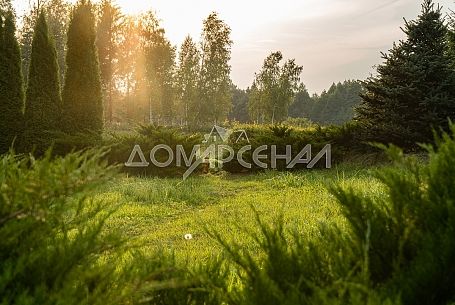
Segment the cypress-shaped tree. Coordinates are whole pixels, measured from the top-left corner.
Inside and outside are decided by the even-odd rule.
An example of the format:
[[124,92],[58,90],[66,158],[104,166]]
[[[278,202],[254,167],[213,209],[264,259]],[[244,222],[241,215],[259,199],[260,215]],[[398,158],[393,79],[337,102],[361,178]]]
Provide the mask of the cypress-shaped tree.
[[63,93],[64,123],[67,132],[71,133],[88,131],[101,133],[103,125],[103,111],[100,75],[97,51],[95,43],[96,34],[95,29],[95,20],[91,3],[89,1],[81,0],[73,10],[69,27],[67,45],[68,49],[66,58],[67,64],[67,69]]
[[432,138],[432,128],[448,128],[448,118],[455,118],[455,76],[451,63],[451,57],[448,51],[448,29],[444,22],[440,7],[435,7],[433,0],[424,0],[421,13],[416,20],[406,23],[403,31],[407,35],[407,39],[394,45],[388,54],[382,54],[385,62],[377,68],[378,76],[370,77],[364,84],[366,91],[362,96],[364,102],[358,110],[358,118],[363,124],[369,136],[369,140],[394,143],[406,147],[412,147],[417,142],[430,142]]
[[59,130],[59,123],[62,107],[61,102],[58,67],[56,51],[54,42],[49,33],[44,11],[42,11],[35,25],[28,81],[26,93],[25,114],[25,123],[24,144],[26,149],[30,149],[34,145],[38,151],[46,148],[50,143],[53,137],[52,133]]
[[21,135],[23,122],[23,105],[24,101],[23,80],[21,66],[21,58],[19,45],[15,35],[16,30],[14,16],[11,11],[7,12],[2,11],[0,14],[0,153],[7,152],[15,138]]

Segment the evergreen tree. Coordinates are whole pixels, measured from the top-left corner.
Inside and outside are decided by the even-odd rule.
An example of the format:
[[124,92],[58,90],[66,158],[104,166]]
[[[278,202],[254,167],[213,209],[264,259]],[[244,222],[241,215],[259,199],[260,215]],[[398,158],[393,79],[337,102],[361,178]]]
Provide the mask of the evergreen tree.
[[21,25],[19,32],[22,60],[22,70],[24,74],[25,82],[27,82],[31,57],[34,29],[41,10],[45,11],[47,21],[50,35],[54,40],[56,48],[59,67],[60,86],[64,85],[63,84],[65,69],[66,41],[68,24],[69,22],[69,15],[71,4],[65,0],[50,0],[43,2],[44,1],[30,2],[31,5],[28,11],[22,16]]
[[103,126],[103,111],[101,85],[98,58],[95,42],[96,37],[95,28],[95,20],[92,5],[89,1],[80,0],[73,10],[68,31],[67,46],[68,50],[66,58],[67,64],[67,69],[63,94],[63,114],[64,120],[63,124],[69,133],[89,131],[101,133]]
[[11,10],[5,11],[2,6],[0,10],[0,153],[4,153],[8,150],[15,138],[21,134],[23,122],[23,105],[24,101],[23,80],[21,69],[21,58],[19,45],[15,35],[16,30],[14,16]]
[[362,105],[358,110],[358,118],[370,135],[370,140],[385,142],[390,142],[404,146],[413,146],[417,142],[427,142],[432,140],[432,128],[442,127],[447,130],[447,117],[455,119],[455,76],[447,44],[448,29],[444,22],[440,7],[435,7],[432,0],[424,0],[421,13],[415,21],[406,22],[403,32],[407,35],[407,39],[394,45],[388,54],[382,54],[385,62],[377,68],[378,75],[370,78],[364,83],[366,91],[362,96],[363,101]]
[[50,36],[54,39],[57,55],[57,60],[59,68],[59,77],[60,85],[62,88],[64,83],[65,69],[66,62],[65,64],[67,37],[67,32],[69,20],[69,16],[71,8],[71,4],[65,0],[49,0],[45,3],[44,8],[46,15],[46,19],[48,23]]
[[245,123],[249,121],[248,105],[249,101],[249,89],[245,90],[239,89],[233,84],[231,88],[232,103],[232,107],[231,111],[229,115],[229,119],[243,123]]
[[310,114],[312,109],[313,101],[313,100],[304,84],[300,84],[300,85],[293,102],[290,106],[289,109],[289,117],[296,118],[310,118]]
[[263,103],[263,97],[258,87],[257,80],[255,79],[248,93],[248,110],[249,116],[252,121],[256,123],[264,122],[265,121],[263,108],[264,101]]
[[57,58],[54,41],[50,36],[44,11],[41,11],[35,26],[33,39],[28,81],[26,93],[25,112],[25,124],[24,145],[28,149],[35,145],[39,151],[46,149],[52,136],[49,132],[54,132],[59,130],[59,121],[61,117],[61,102],[59,78]]
[[353,119],[355,114],[354,109],[360,105],[361,101],[360,95],[362,92],[362,86],[360,82],[356,81],[345,81],[342,83],[332,84],[328,91],[324,91],[320,96],[313,96],[313,106],[308,117],[314,122],[325,125],[341,125]]

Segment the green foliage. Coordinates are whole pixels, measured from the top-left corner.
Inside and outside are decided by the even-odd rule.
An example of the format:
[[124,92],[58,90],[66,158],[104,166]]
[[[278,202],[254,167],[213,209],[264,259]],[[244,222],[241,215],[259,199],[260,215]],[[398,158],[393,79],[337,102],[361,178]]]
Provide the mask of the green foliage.
[[360,95],[362,92],[362,86],[360,82],[348,80],[341,83],[333,84],[328,91],[324,91],[319,95],[310,96],[305,87],[301,88],[297,94],[293,103],[290,108],[290,112],[289,113],[291,117],[305,117],[318,124],[325,125],[337,125],[339,126],[348,122],[354,118],[355,108],[360,105],[361,101]]
[[357,266],[350,261],[357,253],[349,252],[348,247],[352,242],[347,236],[343,236],[342,232],[321,226],[314,238],[297,230],[289,231],[285,229],[283,217],[277,218],[275,226],[271,226],[264,222],[256,211],[256,219],[261,232],[252,234],[252,238],[259,248],[259,259],[251,253],[243,251],[241,246],[233,242],[228,242],[217,233],[207,232],[223,246],[230,268],[234,268],[235,272],[241,283],[229,290],[225,283],[217,287],[219,294],[219,298],[229,304],[337,304],[401,304],[397,301],[393,302],[388,298],[384,298],[372,291],[362,277],[357,275],[354,271],[365,261],[361,258]]
[[[241,129],[245,130],[249,138],[252,149],[244,153],[244,160],[253,164],[252,169],[246,169],[241,166],[236,159],[225,164],[224,169],[233,173],[260,170],[252,161],[252,152],[259,147],[265,145],[269,148],[268,156],[270,157],[270,147],[275,144],[278,156],[286,154],[286,146],[291,146],[293,158],[308,145],[312,145],[312,158],[328,144],[331,144],[331,158],[333,164],[338,164],[362,154],[376,152],[377,150],[362,142],[362,133],[357,123],[350,123],[339,126],[319,127],[321,126],[300,127],[287,123],[279,125],[236,125],[234,129]],[[238,134],[234,134],[229,140],[236,153],[244,146],[248,144],[243,141],[236,143]],[[287,170],[285,160],[278,160],[277,165],[277,170]],[[316,164],[316,168],[325,167],[324,157]],[[293,169],[306,169],[306,164],[297,164]],[[270,168],[271,162],[271,158],[263,160]]]
[[0,14],[4,14],[6,12],[14,12],[13,6],[11,0],[0,0]]
[[448,30],[440,7],[435,7],[433,0],[424,0],[421,13],[415,21],[406,22],[403,30],[407,38],[395,45],[387,54],[383,54],[384,63],[377,67],[378,76],[370,77],[364,84],[366,91],[362,96],[363,101],[362,105],[358,110],[359,114],[358,119],[363,125],[371,140],[384,143],[392,143],[405,147],[415,147],[415,142],[426,143],[432,140],[432,128],[439,128],[448,129],[447,118],[454,118],[455,110],[455,74],[453,70],[453,59],[449,51],[449,46],[447,42]]
[[50,0],[48,1],[31,2],[29,10],[22,16],[21,22],[21,26],[19,29],[19,38],[22,56],[22,68],[25,81],[28,79],[30,62],[31,62],[32,44],[34,33],[34,29],[40,13],[44,10],[49,28],[49,36],[54,39],[57,55],[57,60],[59,68],[59,82],[62,87],[66,68],[65,64],[67,33],[67,29],[69,21],[69,15],[71,4],[64,0]]
[[[155,125],[144,125],[139,127],[137,131],[133,133],[123,135],[119,134],[114,134],[112,139],[108,141],[112,147],[108,157],[110,163],[117,164],[124,164],[129,158],[135,145],[139,145],[146,159],[151,164],[147,167],[142,168],[126,167],[123,169],[128,173],[138,175],[170,176],[181,175],[186,171],[186,166],[176,167],[176,157],[172,164],[164,168],[157,167],[150,162],[150,152],[156,146],[162,144],[169,146],[172,150],[175,158],[176,154],[176,146],[181,144],[188,158],[190,156],[195,145],[201,145],[202,141],[202,136],[198,134],[188,134],[177,128],[172,128]],[[168,152],[160,148],[155,155],[158,162],[165,162],[169,157]],[[140,161],[137,155],[135,161]]]
[[313,122],[306,118],[301,117],[297,117],[295,118],[291,117],[282,122],[283,125],[292,126],[290,127],[307,128],[314,127],[314,126]]
[[292,103],[300,80],[300,75],[304,68],[295,64],[295,59],[286,61],[282,66],[279,65],[283,58],[282,52],[274,52],[265,59],[261,71],[256,76],[250,94],[250,98],[252,101],[249,106],[250,118],[258,122],[266,122],[270,123],[280,122],[287,118],[289,107]]
[[51,0],[44,3],[44,10],[46,13],[46,19],[48,23],[50,36],[52,37],[55,43],[56,51],[57,55],[57,59],[59,70],[59,83],[62,88],[64,84],[64,78],[66,70],[66,58],[67,34],[71,4],[64,0]]
[[42,11],[36,23],[33,37],[31,60],[29,70],[28,84],[26,93],[25,112],[25,130],[23,138],[23,149],[29,151],[35,147],[38,152],[45,151],[53,138],[51,133],[60,130],[62,111],[58,67],[55,47],[53,39],[49,35],[48,28],[44,11]]
[[178,109],[181,116],[185,124],[194,123],[197,113],[198,81],[200,69],[200,54],[196,44],[191,38],[190,36],[187,36],[181,46],[179,56],[179,62],[176,77],[176,89],[179,102]]
[[262,232],[251,235],[260,249],[259,256],[244,250],[242,246],[208,230],[207,232],[222,245],[229,259],[227,263],[242,283],[230,290],[228,281],[216,284],[220,299],[229,304],[425,304],[443,305],[451,304],[455,297],[455,242],[453,238],[455,225],[455,187],[453,177],[455,173],[455,126],[451,126],[452,135],[445,134],[436,138],[436,147],[427,147],[429,154],[429,162],[425,164],[413,157],[404,157],[402,151],[393,145],[386,150],[395,164],[378,171],[376,176],[384,187],[384,192],[373,195],[344,186],[334,186],[330,190],[340,203],[347,224],[331,227],[320,225],[315,235],[295,229],[285,230],[283,217],[277,220],[275,226],[269,226],[256,212],[257,222]]
[[165,35],[164,29],[159,25],[159,21],[153,12],[149,10],[142,18],[142,27],[143,34],[142,45],[145,57],[146,86],[148,90],[149,98],[149,118],[151,122],[157,122],[167,124],[172,124],[174,119],[175,111],[174,96],[175,98],[174,85],[175,53],[175,49]]
[[233,85],[232,90],[232,107],[231,111],[229,115],[229,120],[236,121],[241,123],[245,123],[249,121],[248,106],[249,101],[248,90],[242,90]]
[[0,237],[1,258],[0,287],[1,302],[7,304],[52,304],[65,302],[65,304],[98,303],[105,298],[109,299],[113,294],[109,290],[111,283],[108,276],[113,275],[115,268],[106,264],[98,264],[96,257],[118,243],[115,233],[101,235],[100,230],[108,215],[100,203],[91,202],[83,196],[76,197],[72,201],[71,196],[86,194],[108,178],[112,169],[105,170],[98,160],[100,153],[91,151],[84,154],[73,154],[51,161],[49,154],[42,160],[10,155],[5,155],[0,161]]
[[308,91],[304,84],[301,84],[296,93],[293,101],[289,108],[289,116],[293,118],[297,118],[304,117],[310,119],[311,117],[313,107],[315,102],[314,99],[317,98],[317,95],[311,96]]
[[98,51],[104,100],[106,121],[111,123],[113,120],[113,92],[115,88],[113,78],[117,68],[115,64],[118,57],[118,44],[123,17],[119,7],[114,4],[111,0],[103,0],[99,5],[99,19],[96,30],[97,30],[97,38],[96,42]]
[[94,191],[113,178],[114,169],[102,161],[106,152],[91,150],[82,153],[72,153],[63,158],[51,158],[49,151],[42,160],[8,154],[0,158],[0,303],[8,304],[200,304],[202,300],[211,300],[210,292],[199,289],[198,280],[177,266],[174,257],[162,252],[146,255],[133,249],[129,250],[121,233],[116,229],[105,230],[106,224],[115,210],[112,204],[93,197]]
[[0,154],[7,152],[11,146],[15,138],[21,135],[23,123],[24,92],[23,87],[23,81],[21,69],[20,52],[19,46],[15,34],[16,30],[14,16],[12,11],[2,11],[0,8]]
[[103,126],[103,109],[99,65],[97,52],[95,42],[96,37],[95,28],[95,20],[92,5],[89,1],[80,0],[72,11],[68,34],[67,47],[68,49],[66,58],[67,68],[63,93],[63,123],[64,130],[68,133],[75,133],[87,131],[91,131],[101,133]]
[[109,147],[112,144],[109,137],[102,137],[96,132],[73,133],[69,134],[62,132],[53,133],[55,140],[52,147],[52,154],[58,156],[64,156],[70,152],[87,150],[88,149]]
[[[404,159],[400,150],[394,147],[389,149],[389,153],[396,162],[396,168],[379,172],[378,177],[388,189],[387,196],[381,199],[366,198],[350,190],[335,189],[334,193],[339,200],[352,227],[354,237],[358,246],[369,243],[369,255],[368,270],[372,284],[383,284],[389,293],[398,293],[402,296],[403,304],[446,304],[454,299],[454,267],[455,243],[453,239],[455,224],[454,211],[454,187],[455,155],[455,127],[452,125],[452,137],[445,133],[442,138],[436,137],[436,148],[428,147],[430,160],[428,165],[423,166],[415,159]],[[370,232],[367,242],[365,232],[369,226]],[[425,291],[418,288],[426,287]]]
[[274,136],[281,138],[286,138],[290,136],[292,131],[293,131],[291,127],[284,125],[273,125],[275,126],[271,126],[268,128],[272,131]]
[[202,59],[201,66],[201,70],[198,87],[199,94],[197,107],[198,113],[196,120],[197,124],[210,123],[217,122],[215,123],[223,122],[227,117],[231,108],[231,103],[230,88],[231,84],[230,75],[231,69],[229,62],[231,55],[231,51],[232,41],[230,37],[231,33],[230,27],[219,18],[218,14],[214,12],[209,15],[203,22],[203,26],[201,46]]
[[314,97],[314,104],[310,112],[309,118],[314,122],[325,125],[341,125],[352,120],[355,114],[355,109],[360,105],[361,101],[360,95],[363,89],[361,83],[356,81],[345,81],[345,82],[332,85],[328,91],[324,91],[320,96]]

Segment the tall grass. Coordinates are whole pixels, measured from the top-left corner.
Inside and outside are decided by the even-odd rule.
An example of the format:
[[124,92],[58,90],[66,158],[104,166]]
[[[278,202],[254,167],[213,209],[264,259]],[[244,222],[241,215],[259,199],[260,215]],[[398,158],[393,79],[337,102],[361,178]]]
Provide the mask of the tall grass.
[[[428,147],[429,161],[426,165],[414,157],[404,157],[401,150],[393,146],[386,149],[388,154],[394,162],[394,166],[378,170],[375,176],[381,181],[386,190],[385,197],[365,196],[364,192],[341,186],[331,186],[331,193],[337,198],[347,222],[347,227],[330,226],[320,226],[317,234],[311,236],[292,228],[286,228],[283,219],[279,218],[274,225],[269,225],[257,214],[257,222],[262,232],[252,236],[262,252],[259,256],[245,251],[242,246],[228,241],[218,233],[208,230],[209,234],[223,246],[232,270],[236,270],[236,275],[242,284],[229,289],[229,282],[222,283],[218,289],[220,299],[228,304],[426,304],[453,304],[455,297],[455,186],[455,126],[451,126],[453,136],[446,134],[436,140],[436,147]],[[290,181],[299,185],[299,181]]]

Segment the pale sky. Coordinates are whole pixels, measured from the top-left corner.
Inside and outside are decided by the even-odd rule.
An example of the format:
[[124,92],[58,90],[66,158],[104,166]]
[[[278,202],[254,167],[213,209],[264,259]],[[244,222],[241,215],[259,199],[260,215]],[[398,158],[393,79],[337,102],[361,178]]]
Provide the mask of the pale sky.
[[[245,88],[251,85],[255,74],[260,68],[265,57],[272,52],[281,50],[285,58],[295,58],[297,63],[304,66],[302,79],[311,93],[320,92],[335,82],[351,79],[363,79],[373,72],[373,66],[381,62],[380,51],[387,51],[394,42],[404,37],[400,29],[403,24],[403,17],[409,20],[414,19],[420,10],[421,0],[281,0],[277,1],[263,0],[147,0],[117,0],[117,4],[127,13],[137,13],[151,8],[155,10],[165,29],[168,37],[173,44],[179,46],[187,34],[198,40],[200,36],[202,21],[212,11],[218,12],[220,16],[232,29],[232,38],[234,42],[231,61],[233,82],[241,88]],[[28,5],[29,0],[13,0],[19,15]],[[454,0],[439,0],[446,13],[449,8],[455,9]]]

